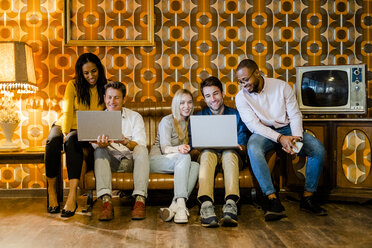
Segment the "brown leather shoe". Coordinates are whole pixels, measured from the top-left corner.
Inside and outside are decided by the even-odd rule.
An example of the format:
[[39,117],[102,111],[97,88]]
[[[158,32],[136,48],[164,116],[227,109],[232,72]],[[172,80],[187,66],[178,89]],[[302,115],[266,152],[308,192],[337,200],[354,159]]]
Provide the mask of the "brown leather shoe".
[[145,208],[145,204],[144,203],[140,201],[136,201],[132,211],[132,220],[141,220],[145,218],[146,216]]
[[111,202],[104,202],[103,205],[102,209],[99,215],[99,221],[109,221],[113,219],[114,215],[114,210]]

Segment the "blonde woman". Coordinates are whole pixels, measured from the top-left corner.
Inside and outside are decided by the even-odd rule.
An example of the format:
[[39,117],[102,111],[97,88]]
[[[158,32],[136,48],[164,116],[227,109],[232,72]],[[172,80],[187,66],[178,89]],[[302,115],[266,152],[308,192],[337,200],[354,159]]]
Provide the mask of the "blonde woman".
[[199,172],[199,164],[196,162],[192,162],[189,154],[190,148],[188,144],[188,127],[189,117],[193,112],[193,97],[189,90],[183,89],[179,89],[176,93],[172,101],[172,114],[165,116],[159,124],[158,134],[150,153],[150,171],[153,173],[174,173],[174,197],[169,208],[160,208],[160,217],[165,221],[170,221],[174,218],[174,223],[187,223],[189,214],[186,206],[186,202],[196,183]]

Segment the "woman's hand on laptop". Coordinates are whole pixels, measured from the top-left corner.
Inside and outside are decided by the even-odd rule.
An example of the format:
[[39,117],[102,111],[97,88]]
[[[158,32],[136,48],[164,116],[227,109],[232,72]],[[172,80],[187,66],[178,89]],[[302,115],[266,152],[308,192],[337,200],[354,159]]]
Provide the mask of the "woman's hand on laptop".
[[109,137],[104,135],[100,136],[98,136],[96,144],[101,148],[104,148],[110,145],[111,141],[109,141]]
[[187,144],[181,144],[183,145],[179,145],[178,148],[179,152],[183,154],[185,154],[189,152],[190,150],[190,146]]

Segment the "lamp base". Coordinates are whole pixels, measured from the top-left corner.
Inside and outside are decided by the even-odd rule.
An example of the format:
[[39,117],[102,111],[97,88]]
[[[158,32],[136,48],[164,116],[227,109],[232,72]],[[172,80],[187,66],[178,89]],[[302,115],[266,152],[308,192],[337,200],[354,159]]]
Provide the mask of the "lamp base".
[[0,146],[0,151],[7,151],[12,150],[10,151],[18,150],[21,148],[15,144],[12,140],[12,138],[14,131],[17,127],[19,123],[18,122],[14,123],[6,122],[0,122],[0,126],[4,134],[5,138],[5,142],[3,142]]
[[20,149],[20,147],[15,144],[11,142],[6,142],[0,145],[0,152],[16,151],[19,151]]

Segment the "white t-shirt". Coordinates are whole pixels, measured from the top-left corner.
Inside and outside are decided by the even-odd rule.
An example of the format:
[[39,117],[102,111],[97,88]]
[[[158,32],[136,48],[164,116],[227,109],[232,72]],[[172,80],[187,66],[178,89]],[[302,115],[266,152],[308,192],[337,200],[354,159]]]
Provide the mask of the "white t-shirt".
[[[138,113],[132,110],[122,107],[122,132],[125,137],[130,140],[135,141],[139,145],[146,146],[146,135],[144,123],[142,116]],[[125,146],[121,144],[112,142],[107,148],[113,156],[119,160],[123,158],[132,159],[132,152]],[[98,146],[94,145],[94,149]]]

